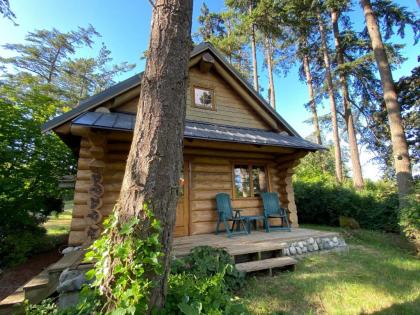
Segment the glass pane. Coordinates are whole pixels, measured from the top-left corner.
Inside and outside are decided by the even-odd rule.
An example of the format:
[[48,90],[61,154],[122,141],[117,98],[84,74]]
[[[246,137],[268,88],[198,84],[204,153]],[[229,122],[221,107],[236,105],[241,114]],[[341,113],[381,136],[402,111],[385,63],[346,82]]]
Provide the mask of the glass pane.
[[195,105],[201,107],[209,109],[212,109],[212,92],[208,90],[197,88],[194,89],[195,101]]
[[249,197],[251,196],[250,191],[250,176],[247,165],[235,165],[234,170],[235,192],[236,197]]
[[262,166],[253,166],[252,168],[253,186],[254,192],[254,196],[259,196],[262,192],[266,192],[267,190],[267,182],[265,168]]

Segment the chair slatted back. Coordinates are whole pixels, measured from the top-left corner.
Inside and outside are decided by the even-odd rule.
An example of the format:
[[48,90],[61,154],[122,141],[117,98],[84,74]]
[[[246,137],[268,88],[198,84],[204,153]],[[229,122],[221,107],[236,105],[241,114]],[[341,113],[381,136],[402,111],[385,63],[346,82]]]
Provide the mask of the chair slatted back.
[[231,219],[233,216],[233,208],[232,210],[230,195],[225,193],[218,193],[216,196],[216,200],[217,210],[222,217],[222,219]]
[[261,194],[263,202],[264,213],[265,217],[273,214],[283,214],[283,210],[280,205],[278,194],[274,192],[265,192]]

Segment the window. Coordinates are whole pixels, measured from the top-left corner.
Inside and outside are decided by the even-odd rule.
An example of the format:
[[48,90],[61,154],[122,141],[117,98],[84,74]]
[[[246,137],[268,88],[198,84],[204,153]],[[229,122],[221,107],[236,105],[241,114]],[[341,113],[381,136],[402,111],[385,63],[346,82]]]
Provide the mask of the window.
[[199,87],[194,87],[193,90],[194,106],[199,108],[211,110],[215,110],[214,98],[214,94],[213,90]]
[[262,192],[266,192],[268,187],[267,180],[266,172],[264,166],[260,166],[247,164],[234,164],[234,175],[235,193],[235,197],[240,198],[255,197],[259,197]]

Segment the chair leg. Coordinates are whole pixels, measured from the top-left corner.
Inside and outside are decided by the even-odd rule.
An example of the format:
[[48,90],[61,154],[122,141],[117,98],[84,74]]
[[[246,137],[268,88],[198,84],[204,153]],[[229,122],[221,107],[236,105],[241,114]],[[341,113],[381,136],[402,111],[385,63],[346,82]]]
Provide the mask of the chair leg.
[[214,234],[218,235],[219,233],[219,226],[221,222],[220,223],[220,218],[217,219],[216,233]]
[[[224,219],[223,222],[227,233],[229,238],[232,237],[232,233],[229,226],[228,222]],[[233,222],[232,225],[234,224]]]
[[264,222],[265,227],[265,231],[268,233],[270,232],[269,219],[270,218],[265,217]]
[[284,217],[284,218],[286,225],[287,228],[289,232],[291,232],[290,225],[289,223],[287,213]]

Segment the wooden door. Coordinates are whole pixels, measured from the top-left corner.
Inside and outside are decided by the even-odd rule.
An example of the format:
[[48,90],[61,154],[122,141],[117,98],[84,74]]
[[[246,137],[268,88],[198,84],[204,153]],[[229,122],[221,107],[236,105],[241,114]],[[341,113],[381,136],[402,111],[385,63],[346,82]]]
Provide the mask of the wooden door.
[[181,193],[180,197],[178,201],[176,212],[176,220],[174,233],[174,237],[185,236],[189,235],[189,179],[188,181],[189,175],[189,165],[188,161],[184,161],[183,184],[180,188],[181,189]]

